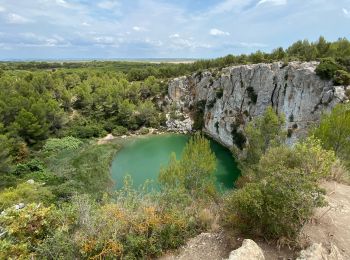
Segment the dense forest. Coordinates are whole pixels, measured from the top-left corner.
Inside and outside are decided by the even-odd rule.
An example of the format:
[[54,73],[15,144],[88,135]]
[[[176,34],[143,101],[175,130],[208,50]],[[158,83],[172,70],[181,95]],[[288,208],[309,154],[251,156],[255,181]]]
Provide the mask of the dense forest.
[[324,205],[323,190],[318,187],[321,179],[333,179],[349,183],[350,149],[350,104],[340,104],[329,114],[324,115],[319,125],[310,130],[309,137],[292,147],[285,146],[284,118],[269,108],[262,117],[252,121],[245,127],[244,132],[248,142],[244,145],[245,157],[239,157],[235,148],[232,153],[237,159],[242,175],[236,184],[238,188],[223,195],[216,191],[213,178],[216,161],[207,139],[199,133],[194,134],[187,146],[181,159],[172,156],[167,167],[162,168],[159,175],[160,191],[149,191],[147,185],[135,191],[130,184],[133,180],[126,178],[123,190],[114,191],[109,168],[112,159],[120,147],[116,141],[98,146],[96,139],[110,133],[118,137],[132,132],[147,133],[147,128],[164,129],[166,118],[166,99],[168,79],[208,69],[217,70],[232,65],[280,61],[284,64],[291,61],[320,61],[316,72],[322,79],[332,79],[336,85],[350,85],[350,43],[345,37],[330,43],[321,36],[317,42],[298,41],[286,49],[278,48],[270,53],[257,52],[249,55],[229,56],[211,60],[199,60],[191,64],[181,64],[104,61],[78,62],[0,62],[0,212],[0,259],[16,258],[61,259],[137,259],[159,256],[167,250],[177,248],[189,238],[203,231],[209,230],[219,217],[222,228],[237,230],[242,233],[274,240],[286,237],[294,246],[302,225],[311,217],[313,208]]

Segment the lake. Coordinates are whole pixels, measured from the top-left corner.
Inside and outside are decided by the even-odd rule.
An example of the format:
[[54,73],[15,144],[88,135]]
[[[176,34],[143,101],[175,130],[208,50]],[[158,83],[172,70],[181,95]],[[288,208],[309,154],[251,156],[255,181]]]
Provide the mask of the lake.
[[[146,180],[152,180],[157,183],[157,180],[160,168],[167,165],[172,152],[176,153],[178,159],[180,158],[183,150],[190,137],[189,135],[173,134],[166,134],[162,135],[158,135],[128,138],[123,144],[123,148],[117,153],[115,159],[113,160],[111,169],[112,177],[116,184],[116,189],[120,189],[123,184],[123,180],[126,175],[130,175],[133,180],[133,187],[137,188],[138,187],[145,183]],[[223,191],[234,188],[234,183],[240,174],[240,172],[230,150],[229,150],[214,140],[210,140],[211,148],[217,158],[217,168],[215,172],[217,185],[218,188]]]

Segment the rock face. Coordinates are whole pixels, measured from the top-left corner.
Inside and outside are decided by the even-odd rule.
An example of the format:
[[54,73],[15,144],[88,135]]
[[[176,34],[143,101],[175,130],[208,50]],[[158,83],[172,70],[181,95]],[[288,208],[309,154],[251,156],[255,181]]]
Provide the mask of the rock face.
[[254,241],[249,239],[245,239],[243,242],[241,247],[231,252],[229,257],[228,260],[247,260],[245,259],[254,260],[264,260],[265,258],[263,253],[261,249]]
[[308,248],[300,252],[300,256],[296,259],[299,260],[342,260],[344,259],[336,246],[332,245],[331,245],[329,249],[327,249],[320,244],[314,243]]
[[179,113],[179,118],[171,118],[170,114],[167,114],[166,117],[166,124],[168,131],[174,132],[187,133],[192,131],[192,127],[193,123],[192,119],[187,115],[184,115]]
[[180,111],[190,114],[200,105],[204,107],[204,131],[230,148],[234,144],[232,134],[234,129],[240,129],[253,118],[262,114],[268,106],[272,106],[278,114],[284,114],[286,118],[286,129],[291,133],[290,143],[305,134],[307,127],[318,121],[323,111],[329,110],[341,102],[347,102],[348,98],[345,93],[347,87],[341,86],[334,86],[332,81],[323,81],[316,75],[315,70],[318,64],[317,62],[292,62],[287,65],[280,63],[247,65],[228,67],[217,73],[207,71],[195,74],[191,76],[176,78],[169,83],[168,94],[172,104],[176,104]]

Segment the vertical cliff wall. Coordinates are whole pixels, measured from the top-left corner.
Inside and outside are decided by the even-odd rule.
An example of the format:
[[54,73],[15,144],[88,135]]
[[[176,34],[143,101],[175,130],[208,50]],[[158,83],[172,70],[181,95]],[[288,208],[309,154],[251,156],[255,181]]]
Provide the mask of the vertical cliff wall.
[[[332,81],[321,80],[315,73],[317,62],[292,62],[287,65],[281,63],[246,65],[229,67],[215,73],[207,71],[195,74],[191,76],[176,78],[169,83],[168,93],[171,103],[176,104],[178,109],[185,114],[190,114],[200,105],[204,110],[204,131],[230,148],[233,144],[234,129],[242,129],[246,123],[253,118],[262,114],[268,106],[272,106],[277,113],[286,115],[286,129],[290,129],[290,142],[305,134],[308,127],[319,120],[323,111],[329,110],[340,102],[347,102],[348,98],[345,94],[347,86],[334,86]],[[192,124],[187,124],[189,129]]]

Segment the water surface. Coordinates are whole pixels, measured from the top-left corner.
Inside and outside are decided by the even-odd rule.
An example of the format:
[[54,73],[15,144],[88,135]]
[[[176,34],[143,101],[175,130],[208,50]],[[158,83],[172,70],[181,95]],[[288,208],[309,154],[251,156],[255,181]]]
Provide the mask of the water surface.
[[[112,177],[116,183],[117,190],[123,186],[123,180],[126,175],[131,175],[133,182],[133,186],[136,188],[143,184],[147,180],[153,180],[155,184],[157,180],[160,168],[167,165],[172,152],[176,153],[178,159],[180,158],[183,150],[190,137],[186,135],[172,134],[161,135],[130,138],[123,143],[123,148],[118,152],[112,164]],[[234,187],[234,182],[239,175],[239,171],[230,151],[218,143],[210,139],[211,147],[217,158],[217,168],[215,172],[217,182],[217,186],[219,189],[226,190]]]

